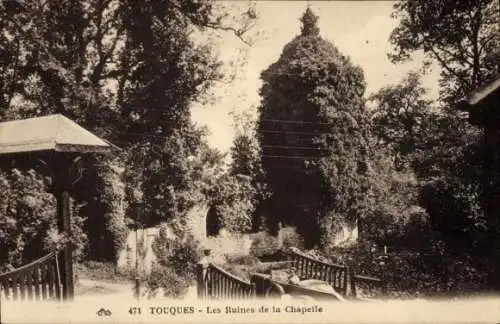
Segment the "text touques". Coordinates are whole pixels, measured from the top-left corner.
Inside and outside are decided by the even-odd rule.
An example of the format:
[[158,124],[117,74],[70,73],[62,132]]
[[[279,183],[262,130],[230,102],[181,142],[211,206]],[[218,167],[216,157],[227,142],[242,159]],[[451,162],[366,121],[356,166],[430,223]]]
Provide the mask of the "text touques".
[[[312,306],[296,305],[280,305],[278,306],[243,307],[241,306],[231,306],[219,307],[207,306],[203,309],[197,310],[201,313],[212,314],[246,314],[269,313],[294,313],[303,315],[307,313],[323,313],[323,308],[316,305]],[[189,306],[151,306],[147,308],[150,315],[170,315],[172,316],[184,314],[185,315],[190,314],[194,314],[196,311],[195,307]]]

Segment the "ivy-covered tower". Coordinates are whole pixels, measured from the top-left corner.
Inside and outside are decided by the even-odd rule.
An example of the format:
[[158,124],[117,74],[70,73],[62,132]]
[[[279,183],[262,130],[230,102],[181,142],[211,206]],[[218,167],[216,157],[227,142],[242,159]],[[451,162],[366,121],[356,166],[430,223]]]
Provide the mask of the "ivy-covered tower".
[[358,170],[358,166],[367,158],[366,135],[368,116],[364,108],[365,81],[362,70],[352,64],[349,58],[340,53],[333,43],[321,37],[318,18],[311,9],[307,8],[301,18],[300,34],[285,46],[279,59],[260,74],[264,84],[260,91],[261,99],[258,131],[262,154],[262,164],[272,196],[267,202],[266,215],[269,227],[276,230],[278,223],[296,226],[305,238],[308,246],[318,245],[331,232],[346,223],[350,216],[354,221],[362,209],[349,202],[363,198],[364,191],[359,188],[365,177]]

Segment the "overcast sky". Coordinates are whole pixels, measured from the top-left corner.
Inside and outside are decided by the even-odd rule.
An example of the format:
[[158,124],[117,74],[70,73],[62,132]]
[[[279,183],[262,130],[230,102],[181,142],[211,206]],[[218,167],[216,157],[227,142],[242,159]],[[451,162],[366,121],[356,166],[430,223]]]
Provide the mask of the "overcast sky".
[[[279,58],[284,46],[300,33],[300,18],[307,7],[307,1],[257,1],[256,6],[259,20],[254,29],[263,33],[250,48],[230,33],[221,35],[217,48],[223,61],[230,62],[246,55],[246,65],[237,71],[237,78],[231,84],[219,83],[213,90],[217,102],[205,105],[197,104],[192,108],[193,120],[200,125],[206,125],[210,129],[209,144],[225,152],[230,148],[234,135],[232,111],[240,112],[244,110],[254,112],[251,107],[259,104],[258,92],[261,85],[260,73]],[[398,22],[390,17],[393,3],[389,1],[310,1],[309,5],[319,18],[320,33],[323,38],[333,42],[344,55],[350,56],[352,62],[363,68],[367,85],[366,97],[386,85],[398,83],[408,71],[421,67],[422,57],[416,57],[412,62],[402,65],[394,65],[387,59],[387,53],[392,49],[387,39]],[[438,68],[434,68],[424,79],[424,85],[430,89],[432,97],[437,95]]]

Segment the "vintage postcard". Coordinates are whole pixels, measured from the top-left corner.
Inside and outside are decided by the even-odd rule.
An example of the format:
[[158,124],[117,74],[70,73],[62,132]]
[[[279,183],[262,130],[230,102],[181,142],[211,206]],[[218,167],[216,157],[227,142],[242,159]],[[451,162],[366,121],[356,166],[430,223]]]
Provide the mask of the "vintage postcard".
[[0,323],[442,323],[500,323],[500,2],[496,0],[457,1],[423,0],[363,1],[131,0],[0,0]]

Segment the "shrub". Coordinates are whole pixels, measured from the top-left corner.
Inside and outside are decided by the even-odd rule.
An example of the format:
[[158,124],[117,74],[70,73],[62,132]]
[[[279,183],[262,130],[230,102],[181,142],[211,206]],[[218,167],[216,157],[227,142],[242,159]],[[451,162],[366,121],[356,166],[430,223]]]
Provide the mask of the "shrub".
[[330,262],[345,264],[355,268],[356,273],[377,277],[385,280],[390,296],[400,298],[404,297],[435,296],[449,296],[453,294],[466,293],[480,290],[485,280],[485,276],[471,263],[469,259],[462,256],[452,256],[442,249],[437,247],[433,249],[424,251],[412,250],[402,250],[390,252],[386,255],[373,249],[373,245],[368,242],[363,242],[355,248],[345,249],[338,248],[330,250],[328,254]]
[[265,256],[275,255],[280,249],[279,239],[277,237],[273,236],[266,232],[260,232],[254,236],[250,249],[250,255],[254,256],[258,258]]
[[249,255],[225,255],[225,263],[228,264],[232,264],[248,266],[254,266],[259,263],[259,261],[255,256]]
[[22,172],[16,169],[14,169],[9,172],[0,174],[0,246],[2,246],[2,252],[0,255],[0,265],[12,267],[16,267],[42,256],[47,252],[43,247],[43,238],[50,229],[55,226],[55,200],[53,196],[45,191],[44,185],[42,181],[34,171]]
[[154,240],[152,244],[152,249],[157,258],[159,265],[170,268],[178,275],[190,280],[194,280],[196,275],[196,266],[201,258],[201,249],[198,241],[190,234],[185,231],[177,231],[170,237],[168,230],[168,226],[165,225],[160,228],[158,236]]
[[176,269],[171,269],[173,268],[157,265],[153,265],[151,272],[146,280],[146,285],[147,289],[146,293],[148,298],[154,298],[161,290],[163,293],[163,297],[178,298],[184,297],[188,290],[190,283],[186,278],[176,273]]
[[225,228],[230,233],[248,232],[252,226],[252,216],[255,209],[255,203],[254,198],[256,194],[256,190],[253,186],[250,178],[243,176],[234,176],[225,174],[217,179],[216,184],[209,190],[208,195],[211,200],[213,210],[221,228]]
[[260,262],[255,256],[249,255],[225,255],[224,262],[220,266],[227,271],[238,277],[242,279],[249,280],[252,273],[258,272]]
[[[56,212],[56,204],[55,197],[47,191],[46,184],[42,176],[33,170],[21,171],[16,168],[6,172],[0,172],[0,245],[2,249],[0,256],[0,271],[7,270],[21,266],[43,256],[53,249],[58,243],[62,243],[62,237],[57,235]],[[83,219],[77,215],[72,218],[72,235],[69,239],[76,250],[74,253],[76,257],[80,256],[87,236],[81,230]]]
[[85,258],[87,251],[86,249],[88,241],[87,233],[84,230],[84,225],[86,218],[81,216],[78,209],[74,207],[75,204],[73,199],[71,199],[71,204],[73,207],[73,211],[71,217],[71,237],[69,238],[60,234],[57,229],[55,222],[52,225],[47,232],[44,241],[44,247],[49,250],[60,249],[69,241],[70,244],[73,250],[73,258],[75,262],[79,262]]
[[287,249],[291,247],[295,247],[301,249],[305,248],[304,247],[304,240],[301,235],[300,235],[295,231],[286,231],[281,234],[282,248],[283,249]]

